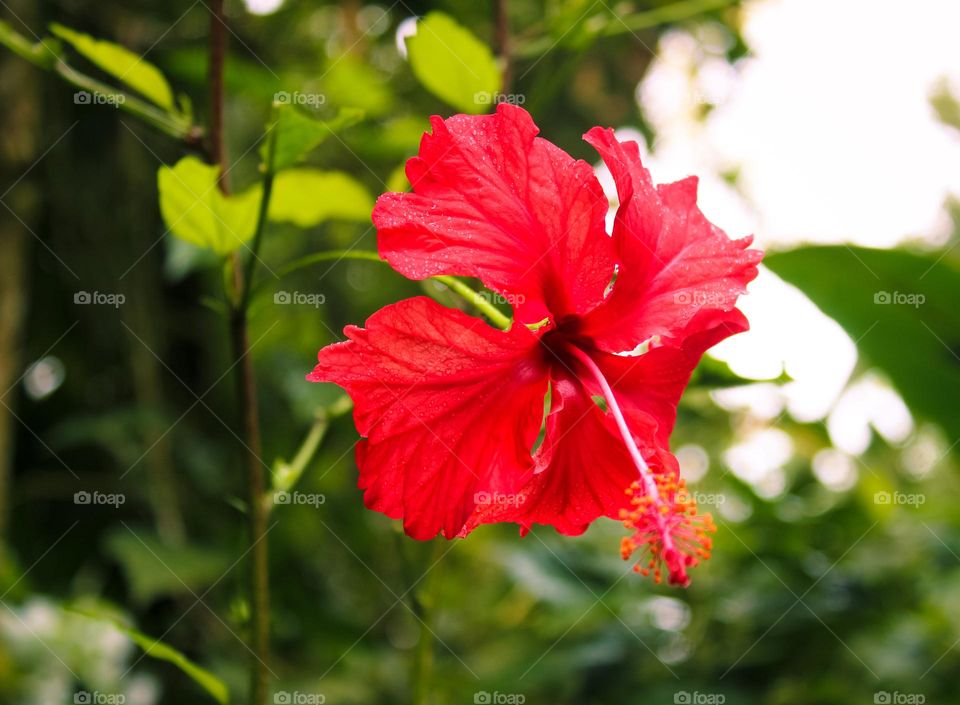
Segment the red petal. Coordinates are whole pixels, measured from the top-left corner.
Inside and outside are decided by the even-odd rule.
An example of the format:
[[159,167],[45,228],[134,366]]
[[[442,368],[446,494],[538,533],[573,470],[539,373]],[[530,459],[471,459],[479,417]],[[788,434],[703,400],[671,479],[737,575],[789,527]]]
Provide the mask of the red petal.
[[335,382],[345,388],[353,399],[356,428],[366,438],[357,445],[357,459],[366,506],[395,518],[403,518],[405,531],[414,538],[427,539],[441,532],[448,537],[456,536],[473,510],[477,493],[514,493],[532,473],[531,449],[540,428],[547,373],[531,350],[537,345],[535,337],[521,325],[503,333],[471,317],[421,296],[388,306],[369,317],[365,328],[346,327],[348,341],[323,348],[309,380]]
[[439,273],[477,276],[490,288],[508,297],[520,321],[533,323],[552,313],[555,318],[588,311],[601,301],[614,272],[613,246],[603,227],[608,204],[589,164],[571,157],[547,141],[536,137],[538,129],[524,109],[501,103],[494,115],[476,116],[457,115],[445,121],[436,116],[431,120],[432,134],[424,134],[418,156],[408,161],[407,172],[414,193],[384,193],[373,211],[381,256],[405,276],[419,280]]
[[[514,501],[496,507],[480,507],[468,522],[462,536],[481,524],[509,521],[519,523],[525,532],[533,523],[552,525],[562,534],[579,535],[598,517],[620,518],[620,510],[630,508],[630,498],[625,492],[639,476],[610,413],[602,411],[593,398],[602,394],[597,385],[577,369],[553,382],[553,405],[548,419],[545,440],[535,456],[536,472]],[[639,356],[621,356],[595,351],[592,357],[613,389],[631,431],[648,465],[655,472],[676,476],[680,468],[669,450],[669,437],[675,422],[677,404],[704,351],[721,339],[746,329],[746,320],[737,310],[729,314],[705,313],[690,326],[697,330],[684,335],[681,347],[659,347]]]
[[748,282],[755,278],[762,252],[748,249],[752,237],[734,240],[708,221],[696,205],[697,181],[695,177],[654,188],[648,172],[641,163],[636,142],[618,142],[611,129],[593,128],[585,137],[599,152],[616,180],[620,202],[613,233],[619,264],[618,276],[610,297],[587,318],[585,333],[592,336],[600,347],[611,352],[627,351],[655,335],[667,340],[677,337],[700,312],[731,312]]

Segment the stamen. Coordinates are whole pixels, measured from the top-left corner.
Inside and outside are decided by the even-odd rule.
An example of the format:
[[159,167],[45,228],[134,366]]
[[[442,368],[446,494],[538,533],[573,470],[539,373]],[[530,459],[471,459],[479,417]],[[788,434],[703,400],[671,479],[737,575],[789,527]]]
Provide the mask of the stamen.
[[589,355],[572,344],[567,349],[587,368],[600,387],[608,408],[612,413],[622,438],[639,474],[639,480],[632,483],[625,491],[630,498],[631,508],[622,510],[620,518],[633,533],[621,541],[621,556],[627,561],[636,550],[641,549],[640,559],[634,566],[635,571],[645,576],[652,574],[655,582],[659,584],[663,578],[663,564],[667,567],[669,584],[685,586],[689,583],[687,569],[698,564],[700,559],[709,558],[712,542],[708,535],[716,530],[711,515],[698,515],[695,501],[686,490],[685,481],[668,472],[654,472],[645,461],[631,433],[611,387],[600,369]]

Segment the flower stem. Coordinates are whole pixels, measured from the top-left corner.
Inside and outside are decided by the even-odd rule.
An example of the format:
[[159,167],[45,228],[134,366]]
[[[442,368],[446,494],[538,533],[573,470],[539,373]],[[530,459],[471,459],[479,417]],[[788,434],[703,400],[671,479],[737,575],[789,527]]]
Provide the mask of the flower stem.
[[[497,309],[490,302],[482,293],[476,291],[454,276],[444,275],[439,275],[430,278],[447,287],[473,305],[480,311],[495,325],[504,330],[508,330],[512,324],[512,320]],[[333,250],[312,254],[295,260],[279,270],[278,275],[282,277],[307,266],[324,261],[350,259],[386,263],[376,252],[359,250]]]
[[495,325],[503,330],[507,330],[511,327],[512,321],[489,302],[481,293],[474,290],[455,277],[444,275],[439,275],[431,278],[443,284],[472,304],[479,310]]

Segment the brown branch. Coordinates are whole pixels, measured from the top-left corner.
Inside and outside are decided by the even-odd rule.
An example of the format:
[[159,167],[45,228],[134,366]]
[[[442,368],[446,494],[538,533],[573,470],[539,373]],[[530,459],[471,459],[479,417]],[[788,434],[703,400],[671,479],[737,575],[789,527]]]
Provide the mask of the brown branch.
[[508,94],[512,81],[512,69],[509,18],[508,13],[507,0],[494,0],[495,29],[494,48],[502,63],[502,82],[501,91]]
[[[269,684],[269,587],[267,531],[266,527],[267,509],[264,500],[264,480],[261,461],[262,449],[255,377],[250,351],[245,287],[250,285],[244,278],[240,256],[235,251],[230,258],[234,290],[231,295],[230,336],[233,357],[238,361],[236,378],[237,394],[247,470],[248,520],[251,551],[249,578],[251,663],[249,705],[264,705],[267,699]],[[210,99],[210,118],[209,151],[211,161],[220,167],[219,187],[225,193],[229,193],[225,137],[224,74],[227,27],[223,0],[211,0],[209,75]]]

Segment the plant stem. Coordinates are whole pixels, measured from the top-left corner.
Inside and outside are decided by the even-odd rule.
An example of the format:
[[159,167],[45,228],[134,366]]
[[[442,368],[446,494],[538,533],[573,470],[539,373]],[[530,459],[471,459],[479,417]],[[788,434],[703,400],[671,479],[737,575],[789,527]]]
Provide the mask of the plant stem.
[[[438,275],[430,278],[444,285],[473,305],[479,310],[496,326],[506,330],[510,328],[512,320],[497,309],[484,294],[476,291],[455,277],[447,275]],[[278,275],[282,277],[307,266],[323,261],[350,259],[386,263],[376,252],[357,250],[333,250],[312,254],[294,261],[279,270]]]
[[224,0],[211,0],[209,4],[210,15],[208,81],[210,104],[208,151],[212,162],[220,167],[219,185],[224,193],[229,193],[229,180],[226,167],[226,153],[224,81],[226,50],[226,20],[224,10]]
[[59,56],[45,43],[33,43],[12,29],[5,23],[0,20],[0,43],[30,63],[42,69],[53,71],[68,83],[87,92],[114,98],[113,103],[116,107],[140,118],[156,129],[176,139],[181,140],[189,147],[197,147],[202,133],[199,128],[190,124],[187,116],[166,111],[134,96],[128,94],[76,70]]
[[53,64],[53,71],[70,84],[87,92],[115,98],[115,106],[139,118],[156,129],[174,138],[185,142],[187,146],[194,147],[198,139],[198,131],[186,119],[155,107],[146,102],[79,72],[60,59]]
[[329,250],[311,254],[293,261],[278,270],[278,276],[281,278],[295,271],[319,262],[332,260],[335,261],[346,259],[363,260],[382,263],[386,263],[376,252],[361,250]]
[[[354,407],[350,396],[344,395],[331,405],[317,410],[314,422],[293,459],[288,463],[283,461],[279,462],[273,476],[272,489],[276,491],[288,491],[294,487],[300,478],[319,447],[328,430],[330,421],[347,413]],[[272,507],[273,499],[272,492],[263,500]]]
[[[246,279],[239,254],[235,251],[229,260],[233,278],[233,292],[230,316],[230,337],[233,356],[237,361],[237,394],[246,454],[247,476],[248,520],[251,559],[249,568],[250,630],[251,653],[249,705],[262,705],[266,704],[269,681],[269,578],[267,528],[267,507],[264,501],[264,483],[261,455],[261,440],[255,376],[250,352],[247,307],[249,299],[249,278],[253,273],[250,267]],[[226,162],[224,102],[224,72],[227,28],[223,0],[210,0],[210,22],[209,69],[210,113],[209,152],[212,162],[220,167],[219,187],[224,194],[229,192]],[[256,261],[270,195],[270,185],[265,183],[251,259],[251,264]],[[269,169],[266,177],[272,178]]]
[[509,94],[512,81],[512,65],[510,53],[510,29],[509,25],[508,0],[494,0],[494,7],[495,35],[494,47],[502,65],[502,80],[501,91]]
[[413,609],[421,624],[420,635],[414,654],[412,676],[412,705],[427,705],[430,701],[430,689],[433,671],[434,651],[434,622],[438,600],[439,570],[435,567],[442,557],[445,542],[438,538],[432,540],[426,586],[415,595],[413,602]]
[[242,278],[243,286],[238,308],[244,312],[248,310],[250,298],[253,287],[253,279],[264,232],[266,228],[275,175],[273,166],[277,132],[274,122],[269,129],[267,136],[268,143],[264,168],[265,168],[255,233],[251,244],[249,257]]
[[444,275],[439,275],[431,278],[443,284],[471,303],[486,316],[495,325],[504,330],[508,330],[513,322],[506,316],[493,306],[482,293],[476,291],[455,277]]

